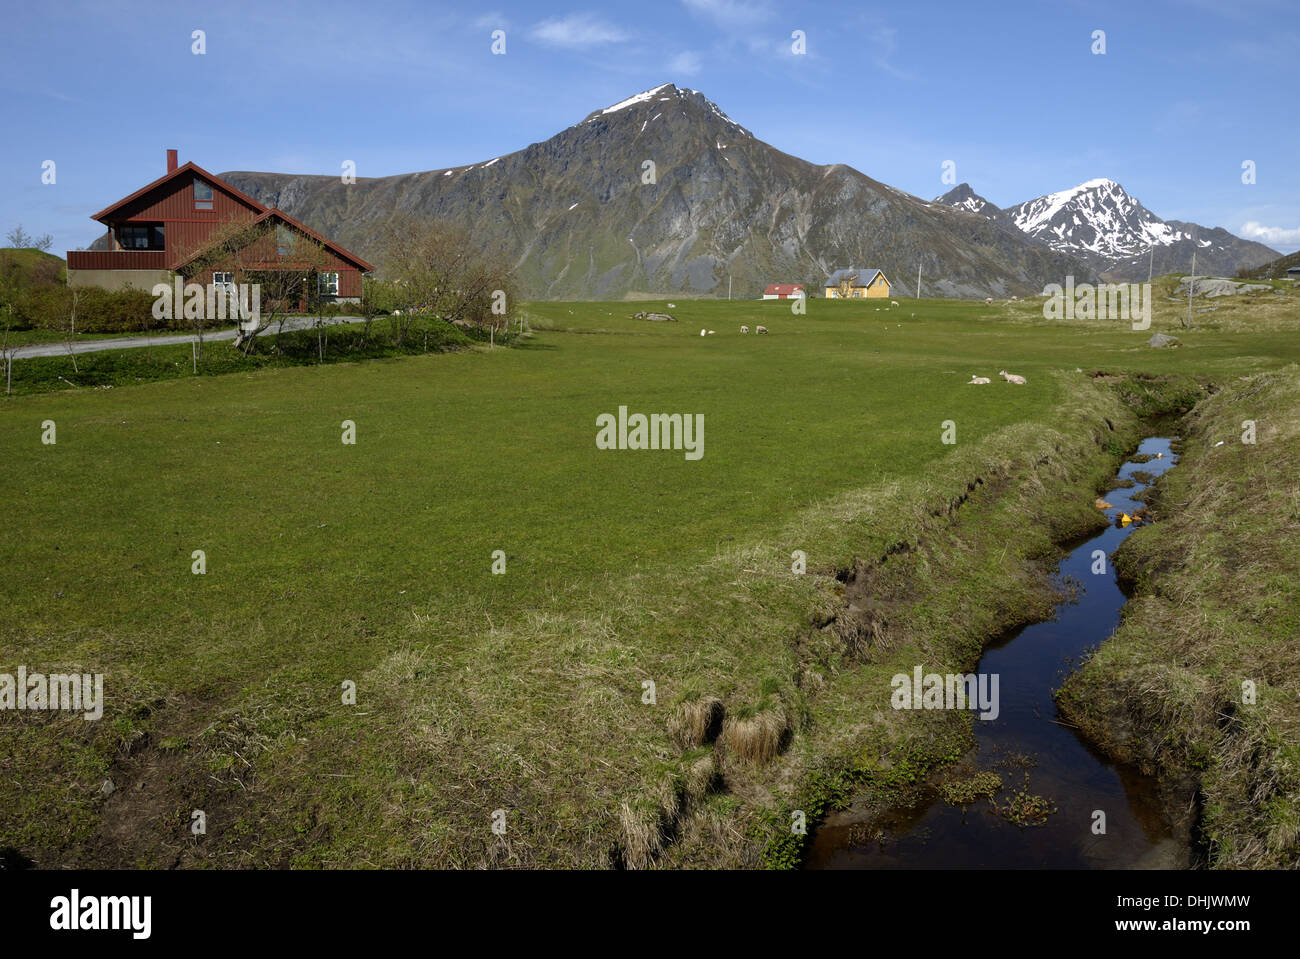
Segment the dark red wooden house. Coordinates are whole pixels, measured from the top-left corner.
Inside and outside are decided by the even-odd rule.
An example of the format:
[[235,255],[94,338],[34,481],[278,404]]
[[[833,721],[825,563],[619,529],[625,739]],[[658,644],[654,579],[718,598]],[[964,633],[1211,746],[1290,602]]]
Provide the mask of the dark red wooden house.
[[[68,283],[119,289],[129,286],[146,291],[178,273],[199,284],[242,281],[235,272],[260,271],[314,272],[316,293],[327,301],[348,302],[361,297],[363,275],[374,270],[369,263],[276,208],[265,206],[192,162],[178,167],[176,150],[167,150],[167,174],[91,217],[107,227],[107,236],[99,244],[107,249],[67,252]],[[205,254],[233,221],[274,224],[276,228],[238,256],[238,263],[205,263],[202,276],[193,264],[205,261]],[[297,237],[309,238],[315,251],[309,268],[292,255]]]

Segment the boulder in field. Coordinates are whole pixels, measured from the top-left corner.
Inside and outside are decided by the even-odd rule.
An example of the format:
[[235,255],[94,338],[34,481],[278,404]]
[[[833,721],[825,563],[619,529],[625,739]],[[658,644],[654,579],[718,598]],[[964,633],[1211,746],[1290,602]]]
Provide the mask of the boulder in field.
[[1176,337],[1160,333],[1155,333],[1148,341],[1147,345],[1153,348],[1157,348],[1176,347],[1181,345],[1181,341]]

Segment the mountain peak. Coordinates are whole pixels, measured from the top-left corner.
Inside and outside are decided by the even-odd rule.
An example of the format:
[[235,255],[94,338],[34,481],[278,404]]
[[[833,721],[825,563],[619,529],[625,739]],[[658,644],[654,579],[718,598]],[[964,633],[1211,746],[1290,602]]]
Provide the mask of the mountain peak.
[[[742,136],[751,136],[749,131],[733,120],[714,103],[700,92],[689,88],[680,88],[670,82],[640,92],[600,110],[592,111],[579,125],[590,123],[619,114],[642,119],[643,124],[663,113],[668,106],[690,104],[727,124]],[[642,112],[651,114],[651,118],[641,118]]]
[[975,192],[968,183],[963,182],[944,194],[936,198],[931,202],[952,207],[983,216],[988,219],[997,219],[1001,211],[997,207]]

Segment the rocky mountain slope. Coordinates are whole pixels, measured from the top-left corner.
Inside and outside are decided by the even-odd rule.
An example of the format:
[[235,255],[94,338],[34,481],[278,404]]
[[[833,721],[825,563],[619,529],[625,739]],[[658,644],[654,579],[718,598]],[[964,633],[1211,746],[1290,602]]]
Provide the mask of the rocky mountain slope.
[[818,166],[784,153],[761,141],[698,92],[665,84],[593,113],[544,142],[474,165],[343,183],[336,177],[234,172],[221,176],[265,204],[275,205],[382,266],[377,225],[396,211],[454,221],[472,230],[486,250],[504,254],[515,266],[517,280],[529,297],[616,298],[631,293],[725,295],[730,276],[735,296],[758,296],[767,282],[819,283],[837,267],[870,267],[885,270],[896,296],[912,295],[919,264],[925,294],[953,296],[1031,294],[1069,274],[1091,276],[1087,264],[1013,231],[901,192],[844,165]]

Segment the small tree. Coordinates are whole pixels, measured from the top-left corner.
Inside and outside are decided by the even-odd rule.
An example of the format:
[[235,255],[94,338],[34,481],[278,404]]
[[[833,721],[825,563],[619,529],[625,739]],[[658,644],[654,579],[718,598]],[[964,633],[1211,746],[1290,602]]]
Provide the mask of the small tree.
[[77,310],[85,303],[87,296],[86,288],[73,286],[66,289],[65,294],[54,303],[43,318],[43,325],[60,335],[64,343],[74,368],[74,372],[79,373],[79,368],[72,342],[75,336]]
[[379,310],[382,293],[377,284],[381,282],[370,276],[362,276],[362,292],[359,305],[363,323],[362,339],[361,346],[362,350],[367,349],[374,319]]
[[[384,274],[393,280],[400,315],[394,315],[394,339],[399,346],[404,343],[414,316],[423,315],[436,317],[451,323],[470,323],[484,328],[508,322],[514,307],[514,289],[509,267],[501,258],[476,250],[472,235],[456,225],[399,214],[386,223],[383,247]],[[505,312],[494,312],[496,303],[502,304]]]
[[188,276],[205,277],[214,272],[230,272],[235,283],[253,282],[258,286],[260,315],[256,327],[241,328],[234,344],[247,355],[253,350],[257,336],[275,324],[277,328],[277,344],[290,311],[300,303],[310,302],[315,274],[323,261],[324,250],[320,243],[289,230],[292,242],[281,243],[280,228],[269,219],[260,222],[234,221],[219,227],[208,236],[202,248],[188,260],[185,271]]
[[43,252],[48,252],[52,245],[52,237],[48,233],[37,238],[26,233],[20,223],[6,235],[6,241],[10,247],[24,249],[36,249]]
[[4,361],[6,384],[6,394],[11,394],[12,363],[16,349],[11,350],[9,344],[16,309],[10,300],[11,292],[6,284],[4,275],[0,272],[0,321],[3,325],[3,337],[0,341],[0,358]]

